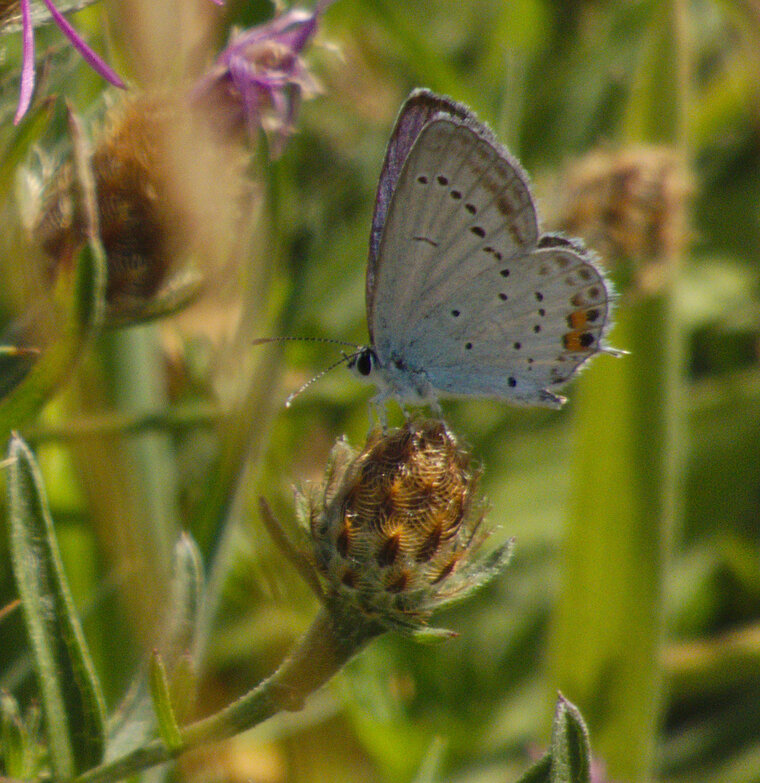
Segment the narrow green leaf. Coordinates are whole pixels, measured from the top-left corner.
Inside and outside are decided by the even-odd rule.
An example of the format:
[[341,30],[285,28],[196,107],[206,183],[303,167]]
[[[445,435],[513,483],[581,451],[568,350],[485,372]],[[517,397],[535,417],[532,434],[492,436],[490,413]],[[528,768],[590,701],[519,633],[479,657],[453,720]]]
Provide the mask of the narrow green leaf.
[[441,770],[446,748],[446,741],[439,736],[434,737],[427,750],[420,768],[413,782],[414,783],[433,783],[441,778]]
[[550,754],[551,758],[551,783],[590,783],[590,748],[587,730],[578,709],[559,694],[554,719]]
[[635,143],[645,140],[651,143],[671,143],[679,121],[680,102],[678,92],[678,54],[674,39],[673,22],[674,4],[666,2],[653,6],[651,22],[643,39],[642,54],[633,77],[633,89],[624,115],[623,136]]
[[173,574],[169,610],[167,618],[168,626],[168,643],[165,648],[165,655],[170,664],[194,648],[204,588],[204,581],[201,557],[193,538],[185,532],[181,536],[174,548]]
[[204,578],[200,553],[192,537],[186,531],[181,536],[174,549],[174,563],[170,602],[167,623],[169,629],[167,642],[164,648],[169,670],[168,682],[175,714],[180,722],[188,718],[195,700],[197,635],[204,591]]
[[197,673],[195,661],[189,653],[188,653],[181,656],[174,664],[169,680],[169,686],[171,701],[178,724],[182,725],[190,719],[195,701],[197,686]]
[[0,346],[0,398],[5,396],[22,381],[39,357],[39,350],[9,346]]
[[551,783],[552,757],[548,753],[526,771],[519,779],[516,783]]
[[94,189],[87,145],[76,118],[71,114],[70,122],[80,194],[84,211],[88,218],[88,241],[78,255],[72,279],[68,274],[60,274],[50,305],[56,311],[49,321],[60,325],[60,331],[55,340],[45,349],[26,375],[0,402],[0,442],[4,442],[12,431],[34,416],[68,377],[89,337],[102,325],[107,272],[105,254],[97,232],[96,207],[94,203]]
[[37,105],[32,107],[25,117],[24,122],[17,128],[8,144],[4,147],[0,156],[0,193],[9,193],[18,171],[18,168],[27,157],[30,149],[39,139],[41,135],[50,125],[55,101],[54,97],[47,97]]
[[668,304],[660,297],[650,297],[621,309],[610,342],[630,350],[632,355],[616,360],[600,361],[581,376],[574,390],[575,441],[571,477],[570,517],[564,547],[562,586],[554,621],[550,655],[557,689],[571,693],[587,716],[600,754],[606,759],[612,774],[633,780],[649,779],[654,751],[661,682],[659,656],[662,628],[662,601],[667,535],[664,478],[667,451],[672,448],[666,423],[667,351],[665,335]]
[[25,748],[23,727],[17,702],[14,697],[7,693],[0,693],[0,748],[2,752],[2,758],[4,771],[7,776],[13,778],[22,778],[24,774],[24,764]]
[[[164,624],[168,630],[160,645],[162,664],[168,671],[165,675],[168,683],[169,697],[176,721],[181,724],[189,718],[195,698],[196,678],[195,652],[199,613],[204,592],[204,582],[201,558],[194,540],[189,534],[183,533],[174,549],[173,579],[171,587],[171,595]],[[108,750],[112,759],[132,750],[153,736],[156,709],[150,680],[153,676],[152,665],[140,668],[124,701],[114,713],[109,735]]]
[[13,436],[9,451],[9,513],[11,529],[11,563],[18,589],[40,690],[52,767],[57,778],[66,779],[99,763],[104,751],[104,712],[101,693],[64,573],[40,474],[31,451],[18,436]]
[[149,684],[160,735],[168,748],[173,751],[181,746],[181,736],[172,705],[166,671],[160,655],[155,649],[151,655]]

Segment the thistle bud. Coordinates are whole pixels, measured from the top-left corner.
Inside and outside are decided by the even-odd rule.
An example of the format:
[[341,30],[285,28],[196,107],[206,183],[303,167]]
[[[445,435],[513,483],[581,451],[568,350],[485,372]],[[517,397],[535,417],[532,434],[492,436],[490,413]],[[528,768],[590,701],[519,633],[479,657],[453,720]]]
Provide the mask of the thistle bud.
[[481,583],[504,565],[509,548],[501,549],[487,566],[467,563],[483,539],[483,504],[475,499],[479,473],[472,465],[470,456],[441,421],[410,422],[392,433],[372,432],[363,450],[357,455],[341,440],[334,449],[323,489],[306,501],[304,511],[310,531],[316,568],[326,586],[327,598],[350,607],[387,628],[411,632],[419,631],[432,611]]
[[[242,187],[236,177],[242,170],[242,164],[231,148],[205,143],[202,126],[180,97],[154,94],[136,96],[111,110],[90,160],[95,186],[100,236],[107,262],[106,316],[111,325],[154,317],[177,309],[199,291],[201,275],[189,268],[188,262],[210,257],[209,247],[224,246],[228,222],[237,216]],[[71,267],[85,239],[85,221],[71,162],[66,162],[43,184],[40,210],[32,232],[42,249],[50,278]],[[217,219],[225,204],[228,216]],[[207,234],[215,231],[216,243]]]
[[[167,273],[170,258],[169,237],[165,228],[167,216],[160,214],[166,207],[166,195],[162,186],[164,179],[157,168],[160,118],[154,106],[131,104],[104,136],[91,158],[96,184],[101,237],[108,260],[108,284],[106,296],[109,305],[118,308],[128,299],[140,300],[153,295]],[[85,240],[85,228],[75,184],[72,164],[66,162],[45,191],[43,208],[35,231],[52,269],[72,264],[76,252]]]
[[615,152],[594,151],[569,167],[562,179],[561,195],[556,209],[555,224],[569,234],[581,236],[611,267],[622,262],[634,264],[638,285],[645,289],[657,288],[664,264],[682,253],[688,240],[687,203],[691,190],[689,179],[679,156],[674,149],[665,147],[640,147]]

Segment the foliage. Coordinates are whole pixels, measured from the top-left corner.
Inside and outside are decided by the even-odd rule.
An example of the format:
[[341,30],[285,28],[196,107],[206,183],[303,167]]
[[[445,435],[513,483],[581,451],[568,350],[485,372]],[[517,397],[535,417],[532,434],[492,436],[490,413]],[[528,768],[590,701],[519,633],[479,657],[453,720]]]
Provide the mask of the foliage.
[[[35,29],[38,86],[29,114],[14,127],[22,54],[20,32],[6,34],[0,73],[0,325],[0,426],[13,437],[0,542],[0,671],[3,774],[29,779],[52,767],[64,779],[95,763],[105,740],[107,763],[144,744],[180,751],[183,726],[217,715],[271,675],[320,610],[292,564],[265,534],[257,497],[265,494],[279,519],[293,519],[292,484],[318,479],[338,435],[360,443],[367,430],[367,390],[337,368],[283,409],[288,394],[341,355],[322,343],[250,346],[254,337],[290,334],[364,342],[364,264],[376,181],[394,114],[412,87],[427,86],[472,106],[531,172],[546,226],[593,236],[619,292],[612,344],[632,353],[624,358],[601,357],[566,391],[571,402],[560,412],[511,408],[492,402],[444,402],[445,419],[481,463],[494,549],[516,538],[510,569],[469,600],[435,619],[459,637],[431,646],[390,634],[376,639],[300,711],[281,712],[254,731],[181,757],[170,774],[182,779],[413,781],[590,780],[758,783],[760,577],[756,552],[760,509],[760,337],[758,85],[760,29],[752,5],[722,1],[546,2],[341,0],[322,10],[317,35],[299,55],[322,92],[298,107],[294,134],[283,136],[283,124],[210,151],[183,129],[156,159],[183,162],[172,171],[181,192],[166,190],[172,220],[193,236],[194,247],[135,310],[130,296],[109,304],[98,269],[104,260],[95,231],[52,286],[38,234],[44,182],[87,204],[87,171],[58,175],[71,150],[70,115],[80,116],[95,149],[123,149],[114,130],[132,107],[79,58],[53,24]],[[214,60],[232,28],[267,23],[273,10],[262,1],[125,2],[91,5],[71,17],[76,29],[128,82],[127,102],[159,91],[162,107]],[[20,513],[39,559],[37,578],[54,585],[59,611],[47,617],[11,571],[11,531]],[[59,711],[89,716],[91,731],[51,735],[49,710],[58,698]],[[33,676],[42,648],[55,652],[48,664],[70,688],[48,695]],[[589,161],[615,172],[613,192],[585,179]],[[676,162],[668,169],[652,165],[654,148]],[[109,723],[100,727],[101,691]],[[41,740],[37,699],[47,728]]]

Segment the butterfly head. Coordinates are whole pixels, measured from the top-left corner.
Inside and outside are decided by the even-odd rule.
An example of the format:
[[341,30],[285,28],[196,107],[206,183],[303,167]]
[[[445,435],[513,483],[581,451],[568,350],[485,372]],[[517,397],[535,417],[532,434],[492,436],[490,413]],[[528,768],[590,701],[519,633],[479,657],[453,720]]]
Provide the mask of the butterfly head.
[[363,348],[349,358],[347,367],[360,377],[365,379],[372,375],[378,366],[378,357],[372,348],[368,346]]

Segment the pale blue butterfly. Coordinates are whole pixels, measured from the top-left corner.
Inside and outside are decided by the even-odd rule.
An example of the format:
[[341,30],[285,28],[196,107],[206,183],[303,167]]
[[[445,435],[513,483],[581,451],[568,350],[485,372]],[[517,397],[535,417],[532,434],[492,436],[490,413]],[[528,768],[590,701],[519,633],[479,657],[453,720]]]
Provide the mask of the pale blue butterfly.
[[584,362],[601,351],[610,316],[610,288],[581,242],[556,235],[539,233],[536,211],[526,176],[519,163],[496,140],[491,131],[464,106],[426,90],[415,90],[403,105],[390,140],[380,178],[370,238],[366,285],[366,303],[370,345],[353,356],[348,365],[360,376],[378,385],[377,403],[393,396],[401,402],[434,404],[442,396],[480,396],[558,408],[565,400],[552,391],[567,382]]
[[[540,234],[535,206],[524,170],[466,106],[419,88],[404,102],[391,135],[379,181],[370,237],[366,284],[366,307],[370,344],[345,358],[353,372],[378,386],[375,404],[394,397],[400,403],[429,404],[437,410],[439,397],[477,396],[559,408],[565,400],[553,390],[568,382],[583,363],[601,351],[619,353],[602,345],[610,320],[610,287],[581,242],[553,234]],[[312,382],[314,378],[289,397],[288,403]]]

